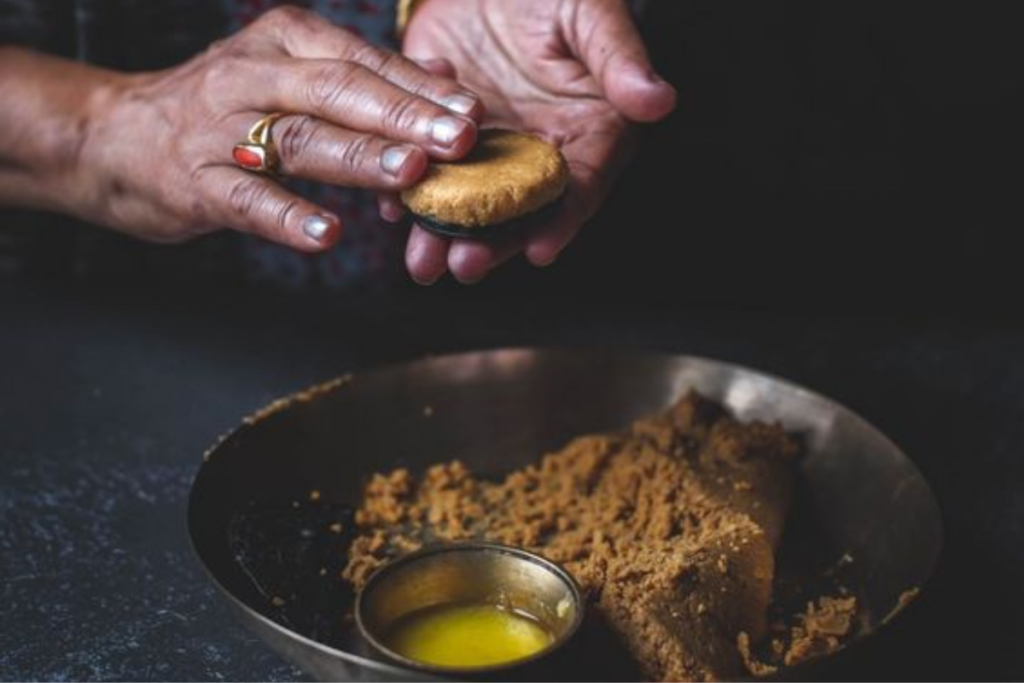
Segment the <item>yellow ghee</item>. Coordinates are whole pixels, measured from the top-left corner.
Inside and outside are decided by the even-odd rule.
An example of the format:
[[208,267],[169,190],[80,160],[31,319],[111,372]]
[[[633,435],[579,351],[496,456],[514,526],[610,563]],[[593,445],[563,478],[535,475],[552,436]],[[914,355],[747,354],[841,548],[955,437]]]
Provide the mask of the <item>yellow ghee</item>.
[[530,656],[546,648],[553,640],[552,635],[539,623],[528,616],[491,604],[445,604],[418,610],[398,620],[385,635],[384,642],[393,651],[407,658],[432,665],[469,668],[508,663]]

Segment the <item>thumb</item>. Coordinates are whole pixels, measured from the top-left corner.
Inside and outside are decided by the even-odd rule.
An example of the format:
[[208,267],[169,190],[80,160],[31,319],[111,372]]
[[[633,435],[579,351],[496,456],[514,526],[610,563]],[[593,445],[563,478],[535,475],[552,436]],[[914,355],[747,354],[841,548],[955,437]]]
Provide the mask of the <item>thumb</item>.
[[[668,115],[675,107],[677,95],[674,87],[662,79],[652,67],[642,40],[623,0],[579,1],[579,10],[575,15],[574,24],[568,32],[570,46],[582,60],[599,84],[606,98],[619,113],[631,120],[642,122],[656,121]],[[573,37],[583,37],[582,44],[573,44]]]

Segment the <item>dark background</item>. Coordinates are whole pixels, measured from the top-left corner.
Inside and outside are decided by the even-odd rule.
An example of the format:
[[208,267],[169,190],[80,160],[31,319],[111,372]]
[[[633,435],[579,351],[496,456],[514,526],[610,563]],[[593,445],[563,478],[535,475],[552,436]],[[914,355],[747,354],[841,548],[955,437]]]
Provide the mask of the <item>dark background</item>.
[[575,259],[589,277],[569,277],[579,288],[614,296],[616,292],[769,308],[884,311],[900,316],[924,313],[950,318],[984,314],[1018,316],[1022,280],[1016,236],[1022,217],[1019,198],[1022,106],[1022,51],[1010,5],[942,3],[664,3],[654,3],[649,29],[656,56],[682,94],[682,105],[670,121],[655,129],[600,230],[588,231],[578,247],[598,250],[607,257]]
[[[178,269],[193,248],[142,247],[136,270],[81,279],[60,268],[59,252],[0,284],[0,679],[280,679],[300,676],[236,626],[189,552],[184,531],[184,498],[203,449],[247,413],[277,396],[340,373],[447,351],[530,344],[615,346],[695,353],[754,366],[793,379],[844,402],[892,436],[914,459],[936,490],[946,521],[947,543],[936,578],[916,605],[877,638],[859,664],[835,673],[838,678],[1022,679],[1024,668],[1017,655],[1024,632],[1024,330],[1018,253],[1022,61],[1017,16],[995,5],[675,2],[653,2],[648,29],[658,63],[683,94],[680,110],[649,132],[642,152],[603,213],[552,268],[540,271],[513,263],[481,286],[422,289],[403,282],[332,294],[275,292]],[[42,255],[60,243],[50,233],[33,241]],[[24,230],[28,217],[8,215],[2,230]]]

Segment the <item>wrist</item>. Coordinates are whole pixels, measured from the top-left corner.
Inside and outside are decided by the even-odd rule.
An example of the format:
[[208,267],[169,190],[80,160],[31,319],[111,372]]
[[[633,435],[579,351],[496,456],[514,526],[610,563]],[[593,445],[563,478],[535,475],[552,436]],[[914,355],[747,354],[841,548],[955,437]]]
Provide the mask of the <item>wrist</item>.
[[129,95],[132,82],[141,77],[110,73],[107,78],[95,83],[83,100],[82,107],[74,126],[69,132],[74,137],[65,141],[66,151],[62,165],[64,170],[60,180],[60,191],[67,204],[64,210],[81,218],[99,223],[108,223],[111,200],[125,188],[119,178],[124,177],[117,164],[125,158],[126,146],[140,147],[146,143],[133,135],[125,123],[132,120],[132,99]]
[[90,194],[89,186],[95,183],[95,174],[83,157],[96,120],[122,75],[78,63],[16,48],[0,49],[0,90],[5,93],[4,106],[0,112],[0,202],[17,206],[62,212],[81,216],[85,197]]

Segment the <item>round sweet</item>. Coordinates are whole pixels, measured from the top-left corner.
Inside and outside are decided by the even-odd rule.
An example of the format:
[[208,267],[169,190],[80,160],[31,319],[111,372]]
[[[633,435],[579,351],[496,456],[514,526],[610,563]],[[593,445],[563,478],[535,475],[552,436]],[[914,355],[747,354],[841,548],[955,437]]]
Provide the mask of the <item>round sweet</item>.
[[559,150],[549,143],[533,135],[498,129],[481,130],[477,144],[467,156],[455,163],[434,163],[418,184],[400,193],[402,201],[414,214],[427,218],[436,223],[447,224],[471,230],[506,223],[534,212],[558,199],[564,191],[569,177],[568,165]]

